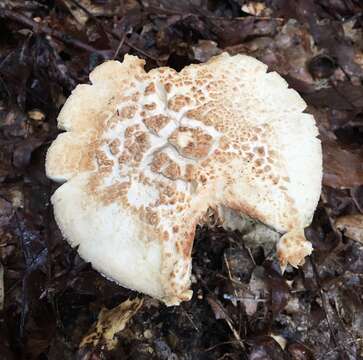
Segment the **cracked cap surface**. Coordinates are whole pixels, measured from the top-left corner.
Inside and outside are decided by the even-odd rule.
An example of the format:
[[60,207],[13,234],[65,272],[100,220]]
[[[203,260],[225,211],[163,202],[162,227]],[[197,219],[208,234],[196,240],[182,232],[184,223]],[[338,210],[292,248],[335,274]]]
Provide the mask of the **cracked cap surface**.
[[[306,105],[299,95],[275,72],[267,73],[267,66],[251,57],[241,55],[231,56],[224,53],[203,64],[191,65],[178,72],[166,67],[144,72],[144,60],[126,54],[123,62],[109,61],[97,67],[90,75],[91,85],[78,85],[66,102],[58,117],[59,128],[64,130],[49,148],[46,161],[47,176],[56,181],[64,183],[57,189],[52,198],[56,220],[64,236],[72,246],[78,246],[78,253],[98,271],[122,285],[160,299],[170,306],[190,298],[191,251],[196,227],[208,209],[229,208],[258,220],[285,234],[276,245],[282,267],[289,263],[294,266],[301,264],[313,248],[305,238],[303,230],[310,223],[321,192],[322,164],[321,147],[314,119],[311,115],[303,113]],[[234,226],[229,218],[220,213],[220,221],[225,227]]]

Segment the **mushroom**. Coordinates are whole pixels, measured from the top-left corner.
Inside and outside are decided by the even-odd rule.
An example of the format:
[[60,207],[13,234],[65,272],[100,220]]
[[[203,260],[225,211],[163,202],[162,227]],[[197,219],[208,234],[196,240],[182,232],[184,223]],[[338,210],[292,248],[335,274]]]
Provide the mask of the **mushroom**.
[[310,223],[321,192],[322,164],[321,146],[313,116],[302,112],[307,106],[295,90],[289,89],[284,79],[274,72],[267,73],[267,66],[252,57],[242,55],[230,56],[225,52],[204,64],[191,65],[178,72],[164,66],[145,73],[143,60],[126,54],[123,62],[108,61],[97,67],[90,75],[91,84],[78,85],[63,107],[58,118],[59,128],[66,131],[58,136],[49,149],[46,161],[47,177],[62,183],[52,197],[56,222],[70,245],[78,248],[79,255],[105,276],[125,287],[145,293],[161,300],[168,305],[176,305],[190,298],[191,253],[196,225],[203,223],[206,214],[213,210],[225,228],[238,228],[239,214],[244,214],[265,224],[283,234],[277,244],[277,252],[282,267],[288,265],[299,266],[312,251],[312,244],[305,239],[304,230]]

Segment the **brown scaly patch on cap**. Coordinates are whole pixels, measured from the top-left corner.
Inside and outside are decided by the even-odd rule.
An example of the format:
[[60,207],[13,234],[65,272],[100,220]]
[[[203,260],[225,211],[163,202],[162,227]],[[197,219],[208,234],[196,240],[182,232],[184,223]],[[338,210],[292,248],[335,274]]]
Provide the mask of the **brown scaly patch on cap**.
[[159,134],[159,131],[165,127],[171,120],[170,117],[162,114],[158,114],[160,115],[156,115],[148,117],[143,119],[143,121],[146,126],[150,131],[156,133],[154,134]]
[[213,141],[213,137],[202,130],[197,128],[191,128],[183,126],[177,128],[168,138],[169,143],[176,147],[180,154],[184,157],[194,159],[196,160],[201,159],[207,156],[211,148]]

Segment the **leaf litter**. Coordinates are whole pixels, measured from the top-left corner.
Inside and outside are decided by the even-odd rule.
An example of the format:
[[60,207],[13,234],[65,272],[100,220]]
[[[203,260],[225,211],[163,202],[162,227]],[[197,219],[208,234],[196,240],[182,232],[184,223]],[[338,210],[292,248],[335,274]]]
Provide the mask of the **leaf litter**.
[[[206,359],[308,359],[326,360],[363,358],[363,248],[362,244],[363,172],[362,165],[363,99],[363,4],[357,0],[311,0],[295,2],[286,0],[253,1],[235,0],[181,0],[177,2],[153,0],[83,0],[29,1],[3,0],[0,5],[0,351],[2,359]],[[44,175],[44,160],[47,148],[57,134],[56,117],[65,100],[77,83],[87,82],[88,73],[106,59],[122,59],[127,52],[145,58],[147,69],[167,65],[179,70],[190,63],[203,62],[223,51],[255,56],[283,75],[290,85],[301,93],[318,123],[324,154],[324,172],[323,193],[311,227],[305,232],[314,245],[315,252],[301,269],[288,268],[281,274],[271,245],[277,235],[257,225],[250,226],[245,232],[227,232],[221,229],[198,228],[193,251],[193,300],[174,308],[166,308],[153,299],[135,300],[135,294],[106,280],[80,259],[62,238],[53,218],[50,197],[56,187]],[[107,318],[110,332],[104,331],[96,336],[97,341],[79,349],[82,340]],[[108,333],[111,347],[105,339]]]

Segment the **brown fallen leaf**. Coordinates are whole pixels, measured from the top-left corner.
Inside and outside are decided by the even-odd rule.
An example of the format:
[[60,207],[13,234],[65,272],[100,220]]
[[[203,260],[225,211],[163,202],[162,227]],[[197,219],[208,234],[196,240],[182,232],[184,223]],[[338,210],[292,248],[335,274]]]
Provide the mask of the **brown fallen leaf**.
[[29,118],[35,121],[40,122],[45,120],[46,116],[41,110],[37,109],[29,110],[27,114]]
[[323,165],[324,169],[323,184],[338,189],[355,187],[363,184],[363,156],[361,152],[357,152],[349,151],[343,148],[337,143],[333,141],[323,141]]
[[2,227],[8,225],[10,221],[13,216],[14,212],[14,210],[11,203],[1,197],[0,198],[0,227]]
[[[84,27],[89,18],[89,14],[92,14],[94,16],[111,16],[112,12],[109,6],[101,5],[96,3],[91,0],[63,0],[64,5],[65,4],[72,15],[81,26],[81,28]],[[88,13],[87,13],[82,9],[86,9]]]
[[348,215],[340,217],[336,220],[336,227],[340,230],[344,232],[345,236],[346,236],[356,241],[363,243],[363,215],[361,214],[351,214],[353,215]]
[[220,54],[222,51],[218,48],[218,44],[216,42],[209,40],[200,40],[199,39],[198,44],[192,46],[193,54],[195,59],[199,61],[204,62],[208,61],[211,57]]
[[273,338],[280,346],[283,350],[286,348],[287,340],[282,336],[278,334],[271,333],[269,336]]
[[240,43],[233,47],[228,48],[229,53],[246,53],[257,58],[269,66],[270,70],[276,71],[287,78],[291,86],[303,93],[308,92],[315,91],[314,80],[308,69],[307,64],[317,53],[316,47],[312,46],[313,42],[311,34],[307,31],[306,27],[295,20],[291,19],[283,25],[279,23],[280,26],[276,32],[271,35],[256,37],[247,42]]
[[248,287],[239,291],[239,299],[243,305],[247,315],[252,316],[257,312],[258,304],[262,302],[264,304],[267,300],[269,292],[268,285],[265,278],[264,273],[264,269],[260,266],[256,266],[252,273],[248,286]]
[[246,13],[255,16],[266,16],[270,15],[271,11],[270,9],[267,9],[269,11],[266,11],[266,5],[264,3],[260,2],[250,1],[252,2],[248,2],[244,5],[243,5],[241,9]]
[[99,312],[97,323],[93,325],[86,336],[82,340],[79,347],[83,348],[87,346],[96,347],[99,343],[105,346],[107,350],[112,350],[117,346],[118,340],[115,335],[123,330],[126,326],[129,320],[136,314],[143,304],[143,298],[137,298],[133,300],[127,300],[110,310],[104,308]]
[[332,86],[324,87],[315,91],[311,92],[307,92],[304,96],[305,101],[310,105],[317,107],[328,107],[332,109],[344,111],[351,111],[357,108],[361,108],[363,105],[363,90],[361,86],[357,86],[348,81],[342,81],[336,86]]

